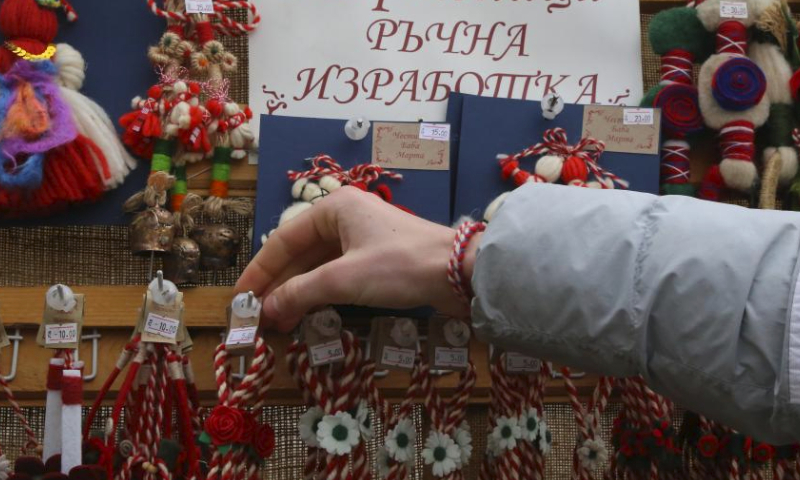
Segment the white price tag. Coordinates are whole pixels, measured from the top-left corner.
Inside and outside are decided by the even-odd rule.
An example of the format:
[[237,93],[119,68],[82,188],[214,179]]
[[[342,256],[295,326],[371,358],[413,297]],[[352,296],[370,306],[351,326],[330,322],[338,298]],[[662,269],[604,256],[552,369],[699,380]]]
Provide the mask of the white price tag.
[[720,0],[720,14],[721,18],[734,19],[746,19],[748,16],[748,4],[740,1],[732,1]]
[[413,367],[416,355],[416,351],[412,349],[408,349],[389,346],[384,346],[381,363],[386,365],[410,369]]
[[434,366],[440,368],[466,368],[469,364],[469,359],[468,348],[463,347],[459,348],[435,347],[435,353]]
[[653,109],[645,108],[624,108],[623,123],[625,125],[653,125],[654,121],[653,113]]
[[148,333],[166,338],[168,339],[175,340],[177,335],[180,324],[179,320],[177,320],[152,313],[149,313],[145,323],[144,330]]
[[538,373],[540,370],[542,365],[541,361],[535,358],[517,353],[509,352],[505,352],[506,366],[506,371],[510,373]]
[[419,138],[425,140],[446,141],[450,140],[450,124],[443,124],[421,123],[420,128]]
[[226,345],[235,345],[255,343],[256,334],[258,329],[257,325],[249,327],[235,328],[230,330],[226,339]]
[[49,324],[45,325],[45,345],[68,344],[78,341],[77,336],[78,327],[77,323],[66,323],[62,324]]
[[191,14],[214,14],[213,0],[185,0],[186,8],[186,13]]
[[336,362],[344,359],[343,346],[341,340],[337,339],[330,342],[325,343],[310,347],[309,351],[311,358],[311,362],[313,366],[317,366]]

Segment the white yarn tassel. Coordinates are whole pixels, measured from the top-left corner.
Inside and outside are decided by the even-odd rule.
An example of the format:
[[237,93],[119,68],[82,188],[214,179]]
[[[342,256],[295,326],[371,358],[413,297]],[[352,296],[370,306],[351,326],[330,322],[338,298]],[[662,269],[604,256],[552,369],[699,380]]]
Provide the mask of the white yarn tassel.
[[[57,45],[57,54],[55,58],[55,63],[59,71],[58,79],[62,96],[71,109],[79,133],[92,140],[103,153],[108,164],[109,176],[103,175],[106,189],[113,189],[120,185],[128,174],[136,165],[136,160],[127,151],[121,142],[113,123],[103,108],[95,102],[78,91],[82,87],[85,76],[85,63],[80,53],[69,45],[61,43]],[[102,175],[102,170],[99,159],[95,158],[95,163]]]
[[63,370],[63,382],[62,387],[64,395],[64,400],[68,400],[72,397],[78,397],[68,401],[64,401],[62,408],[62,421],[61,436],[62,440],[61,463],[61,473],[68,475],[71,469],[82,464],[82,445],[80,441],[82,424],[81,418],[82,404],[80,398],[82,394],[82,374],[80,369]]
[[[57,389],[52,389],[48,388],[47,392],[46,403],[44,432],[43,447],[43,460],[45,461],[54,455],[61,453],[61,447],[62,437],[61,433],[62,403],[60,384]],[[49,370],[57,369],[59,374],[65,363],[64,359],[58,358],[54,358],[50,360]],[[58,374],[50,372],[48,376]]]

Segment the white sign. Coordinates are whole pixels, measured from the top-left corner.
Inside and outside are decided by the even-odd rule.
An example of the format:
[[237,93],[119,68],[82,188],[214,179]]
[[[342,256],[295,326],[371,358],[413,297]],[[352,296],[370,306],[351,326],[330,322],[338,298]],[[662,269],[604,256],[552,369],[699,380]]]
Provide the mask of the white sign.
[[643,108],[625,108],[623,115],[623,125],[653,125],[654,120],[653,109]]
[[185,0],[186,8],[186,13],[193,14],[214,14],[213,0]]
[[232,345],[249,344],[255,342],[256,335],[258,328],[257,326],[234,328],[230,330],[226,339],[226,345]]
[[340,339],[322,344],[309,347],[312,367],[337,362],[344,359],[343,345]]
[[720,14],[721,18],[738,19],[746,19],[748,16],[748,7],[746,3],[739,1],[732,1],[720,0]]
[[153,313],[149,313],[144,328],[145,332],[173,340],[176,338],[180,324],[179,320],[166,317]]
[[416,351],[413,349],[408,349],[389,346],[384,346],[381,363],[386,365],[410,369],[413,367],[416,355]]
[[510,373],[536,373],[540,371],[541,367],[541,361],[532,357],[512,352],[505,352],[506,367],[506,371]]
[[45,345],[66,344],[77,342],[77,323],[67,323],[63,324],[45,324]]
[[450,140],[450,124],[442,124],[422,123],[420,126],[419,138],[425,140],[446,141]]
[[628,105],[638,103],[643,93],[641,61],[639,0],[522,0],[252,0],[262,14],[262,23],[249,39],[250,105],[255,113],[254,122],[263,114],[346,119],[358,114],[377,121],[444,121],[449,91],[489,96],[540,100],[547,92],[557,92],[567,103]]
[[442,368],[464,368],[469,366],[469,353],[468,348],[457,348],[435,347],[435,353],[434,366]]

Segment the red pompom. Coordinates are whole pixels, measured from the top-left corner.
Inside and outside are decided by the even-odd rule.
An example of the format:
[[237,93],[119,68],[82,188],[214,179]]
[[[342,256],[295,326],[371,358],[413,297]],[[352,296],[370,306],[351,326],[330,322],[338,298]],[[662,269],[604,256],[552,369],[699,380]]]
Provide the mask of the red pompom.
[[247,119],[249,120],[253,118],[253,113],[249,106],[248,106],[244,108],[244,113]]
[[708,171],[702,183],[698,193],[698,197],[705,200],[718,201],[720,197],[721,192],[724,187],[724,181],[720,170],[719,165],[713,165]]
[[148,89],[148,96],[149,98],[158,99],[162,97],[163,91],[162,87],[158,85],[154,85]]
[[384,184],[379,184],[373,192],[381,198],[388,203],[392,203],[393,196],[391,190],[388,186]]
[[52,9],[39,6],[35,0],[4,0],[0,9],[0,31],[7,40],[24,48],[29,49],[18,43],[21,39],[28,39],[40,42],[43,46],[40,51],[32,51],[32,53],[38,54],[43,52],[47,45],[53,43],[58,31],[58,20],[56,12]]
[[189,82],[188,87],[190,92],[195,95],[199,95],[201,91],[200,85],[196,82]]
[[528,182],[531,176],[529,172],[522,170],[518,170],[513,176],[513,181],[516,186],[520,186]]
[[516,160],[509,160],[502,163],[501,171],[501,175],[504,180],[509,179],[519,167],[519,162]]
[[568,184],[575,180],[579,180],[585,183],[588,179],[588,168],[587,168],[584,160],[576,156],[570,156],[563,163],[561,176],[563,181]]
[[213,117],[220,117],[223,111],[223,107],[220,101],[216,99],[209,99],[206,104],[206,108]]

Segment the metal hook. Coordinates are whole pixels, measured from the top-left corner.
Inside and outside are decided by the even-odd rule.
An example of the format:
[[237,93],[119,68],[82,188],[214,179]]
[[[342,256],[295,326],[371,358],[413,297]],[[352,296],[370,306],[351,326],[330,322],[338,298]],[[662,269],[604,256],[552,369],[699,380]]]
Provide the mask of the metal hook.
[[[242,380],[246,375],[247,368],[246,363],[246,359],[244,355],[239,356],[239,371],[235,373],[231,373],[231,377],[236,380]],[[222,331],[220,335],[221,335],[223,344],[226,340],[226,332]]]
[[[359,340],[365,344],[366,346],[364,350],[364,357],[370,359],[372,346],[371,343],[367,337],[359,337]],[[375,370],[373,376],[378,379],[384,378],[389,375],[389,370],[385,369],[383,370]]]
[[[551,364],[550,369],[552,378],[555,379],[563,378],[563,374],[559,371],[557,369],[553,369]],[[575,379],[583,378],[587,376],[587,372],[571,372],[570,378]]]
[[10,373],[8,375],[2,376],[2,379],[7,382],[11,381],[16,377],[18,364],[19,352],[19,344],[23,338],[20,333],[20,329],[16,328],[13,334],[8,336],[9,341],[12,343],[12,357]]
[[[437,376],[439,377],[448,375],[455,372],[453,370],[439,369],[430,369],[429,372],[430,375]],[[427,335],[420,335],[417,344],[418,351],[420,352],[422,351],[421,346],[421,341],[427,341],[428,337]]]
[[[87,375],[83,375],[83,381],[88,382],[92,381],[97,377],[98,371],[99,347],[99,340],[101,335],[97,329],[92,329],[90,333],[81,336],[81,341],[92,340],[92,365],[91,372]],[[75,355],[77,361],[78,354],[76,348]]]

